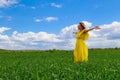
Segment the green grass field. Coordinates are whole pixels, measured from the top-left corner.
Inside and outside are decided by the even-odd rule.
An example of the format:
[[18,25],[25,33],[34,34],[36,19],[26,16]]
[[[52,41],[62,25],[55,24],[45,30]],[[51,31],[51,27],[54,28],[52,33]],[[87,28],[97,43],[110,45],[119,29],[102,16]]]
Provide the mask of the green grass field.
[[94,50],[89,50],[89,60],[88,62],[84,62],[74,63],[73,58],[73,51],[61,51],[57,50],[41,51],[10,51],[0,50],[0,80],[120,80],[120,49],[103,49],[103,50],[96,49]]

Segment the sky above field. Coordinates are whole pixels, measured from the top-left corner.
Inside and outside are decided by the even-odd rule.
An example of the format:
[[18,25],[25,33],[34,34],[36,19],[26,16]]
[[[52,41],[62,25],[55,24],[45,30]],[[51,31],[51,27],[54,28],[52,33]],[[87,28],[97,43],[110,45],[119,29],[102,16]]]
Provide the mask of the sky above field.
[[82,21],[86,24],[87,28],[90,28],[94,26],[99,25],[102,29],[97,31],[93,31],[89,32],[90,36],[89,40],[85,41],[87,42],[89,48],[109,48],[120,47],[120,4],[119,6],[120,0],[0,0],[0,48],[3,49],[32,49],[42,49],[40,50],[47,49],[74,49],[75,45],[75,35],[72,34],[73,31],[77,31],[77,27],[78,23]]

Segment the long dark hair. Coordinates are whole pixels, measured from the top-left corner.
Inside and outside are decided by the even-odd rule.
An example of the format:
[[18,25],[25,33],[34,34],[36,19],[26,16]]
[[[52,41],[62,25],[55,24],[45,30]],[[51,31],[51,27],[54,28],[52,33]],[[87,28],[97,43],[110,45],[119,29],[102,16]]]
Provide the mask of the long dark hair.
[[84,30],[86,27],[84,23],[82,22],[79,23]]

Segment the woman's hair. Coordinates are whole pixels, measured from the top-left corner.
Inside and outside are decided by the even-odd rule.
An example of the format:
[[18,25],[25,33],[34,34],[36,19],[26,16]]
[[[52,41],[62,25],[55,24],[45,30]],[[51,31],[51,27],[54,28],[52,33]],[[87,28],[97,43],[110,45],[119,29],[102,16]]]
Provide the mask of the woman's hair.
[[83,29],[86,29],[86,27],[84,23],[82,22],[79,23]]

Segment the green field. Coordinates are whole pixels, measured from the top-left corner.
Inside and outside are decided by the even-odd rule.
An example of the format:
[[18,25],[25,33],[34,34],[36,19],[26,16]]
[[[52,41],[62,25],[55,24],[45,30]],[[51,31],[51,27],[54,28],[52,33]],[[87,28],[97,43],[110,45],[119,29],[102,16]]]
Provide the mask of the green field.
[[73,58],[73,51],[54,50],[44,51],[12,51],[0,50],[0,80],[120,80],[120,49],[95,49],[93,50],[89,50],[89,60],[88,62],[84,62],[74,63]]

